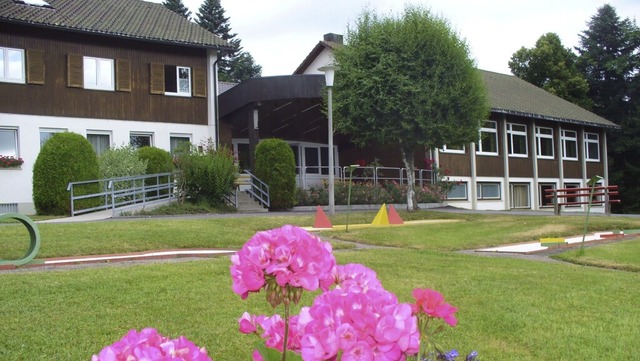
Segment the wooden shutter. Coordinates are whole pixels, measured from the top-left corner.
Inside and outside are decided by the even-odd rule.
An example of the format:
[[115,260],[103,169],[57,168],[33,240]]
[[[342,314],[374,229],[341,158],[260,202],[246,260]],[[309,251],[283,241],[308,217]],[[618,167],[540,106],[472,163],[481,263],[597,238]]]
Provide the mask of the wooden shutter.
[[82,55],[74,54],[67,54],[67,83],[68,87],[83,88],[83,59]]
[[131,87],[131,64],[129,60],[123,59],[116,59],[116,90],[123,92],[131,92],[132,88]]
[[27,49],[26,54],[27,52],[27,83],[32,84],[39,84],[41,85],[45,83],[45,69],[44,50],[39,50]]
[[164,68],[164,64],[154,63],[150,63],[150,94],[164,94],[165,90]]
[[206,68],[202,67],[193,67],[193,97],[207,97],[206,87],[207,89],[207,79]]

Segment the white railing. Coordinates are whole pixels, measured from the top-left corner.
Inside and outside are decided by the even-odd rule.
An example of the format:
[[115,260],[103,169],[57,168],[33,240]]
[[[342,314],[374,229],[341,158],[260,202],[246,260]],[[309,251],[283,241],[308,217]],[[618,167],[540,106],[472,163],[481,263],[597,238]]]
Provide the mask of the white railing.
[[[406,184],[408,180],[406,168],[390,167],[379,167],[366,166],[354,168],[352,179],[355,182],[370,182],[376,185],[394,181],[402,184]],[[297,186],[306,190],[313,186],[316,186],[328,180],[329,176],[329,167],[311,166],[306,167],[296,167]],[[435,183],[437,179],[437,172],[429,169],[415,169],[414,181],[416,185],[420,186]],[[334,175],[336,180],[347,180],[349,176],[349,167],[340,167],[336,166],[334,169]]]

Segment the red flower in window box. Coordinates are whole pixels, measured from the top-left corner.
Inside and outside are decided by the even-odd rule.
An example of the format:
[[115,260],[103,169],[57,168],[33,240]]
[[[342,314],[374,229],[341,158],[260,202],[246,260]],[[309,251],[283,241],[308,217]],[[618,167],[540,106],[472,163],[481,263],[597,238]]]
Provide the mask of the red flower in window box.
[[0,168],[16,168],[21,166],[24,162],[25,161],[21,158],[16,158],[13,156],[6,156],[0,155]]

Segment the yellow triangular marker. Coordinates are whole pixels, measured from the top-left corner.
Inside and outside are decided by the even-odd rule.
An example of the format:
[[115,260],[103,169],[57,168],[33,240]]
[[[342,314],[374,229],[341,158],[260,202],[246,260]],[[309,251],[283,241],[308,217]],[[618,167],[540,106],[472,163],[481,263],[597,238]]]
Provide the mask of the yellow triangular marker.
[[386,204],[383,204],[380,209],[376,216],[371,224],[374,225],[390,225],[387,212],[386,208]]

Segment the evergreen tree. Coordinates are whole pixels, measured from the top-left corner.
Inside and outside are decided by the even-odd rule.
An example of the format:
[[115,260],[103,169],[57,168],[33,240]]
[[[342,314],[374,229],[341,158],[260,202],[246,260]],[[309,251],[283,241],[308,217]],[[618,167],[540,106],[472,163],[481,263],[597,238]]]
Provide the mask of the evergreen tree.
[[183,3],[182,0],[164,0],[163,5],[170,10],[179,14],[187,19],[190,19],[191,13],[188,9]]
[[220,0],[204,0],[197,14],[196,23],[229,43],[234,50],[234,52],[224,53],[218,64],[220,75],[220,81],[238,82],[251,77],[261,76],[261,67],[255,63],[252,56],[248,53],[242,51],[241,40],[236,37],[238,33],[232,33],[229,21],[229,17],[225,17],[225,11],[221,5]]
[[570,49],[563,46],[558,35],[554,33],[547,33],[538,39],[534,48],[528,49],[523,47],[513,54],[509,62],[509,66],[513,74],[522,79],[544,89],[553,94],[587,109],[591,109],[592,103],[588,95],[588,83],[577,67],[577,56]]
[[627,18],[621,21],[612,5],[603,5],[588,23],[588,28],[580,36],[580,46],[576,48],[580,54],[579,64],[590,86],[589,94],[594,104],[594,112],[620,125],[620,130],[610,132],[609,142],[610,168],[610,184],[619,184],[622,203],[616,211],[633,212],[640,212],[640,167],[637,162],[640,157],[640,85],[640,31],[636,24]]

